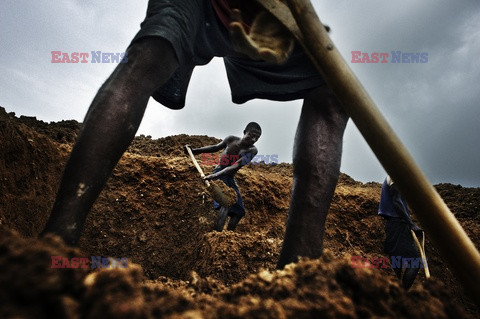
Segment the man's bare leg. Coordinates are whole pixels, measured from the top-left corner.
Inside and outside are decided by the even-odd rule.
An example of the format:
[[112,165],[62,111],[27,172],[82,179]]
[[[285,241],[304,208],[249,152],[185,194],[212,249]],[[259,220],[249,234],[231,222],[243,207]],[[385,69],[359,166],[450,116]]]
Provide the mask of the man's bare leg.
[[102,189],[116,164],[133,139],[142,119],[149,98],[153,91],[168,80],[179,65],[170,43],[162,39],[156,38],[147,38],[131,46],[128,52],[128,62],[119,64],[113,73],[100,89],[93,101],[86,115],[83,126],[66,166],[57,197],[50,217],[42,233],[53,233],[59,235],[69,244],[77,244],[88,213]]
[[288,221],[282,249],[278,263],[276,268],[283,268],[286,264],[297,261],[299,255],[317,259],[322,253],[325,221],[336,186],[338,179],[341,159],[343,135],[348,118],[341,108],[336,98],[326,86],[315,90],[305,99],[296,133],[293,156],[294,172],[293,188]]
[[228,208],[221,206],[218,211],[217,221],[215,226],[215,230],[219,232],[222,232],[225,224],[228,213]]

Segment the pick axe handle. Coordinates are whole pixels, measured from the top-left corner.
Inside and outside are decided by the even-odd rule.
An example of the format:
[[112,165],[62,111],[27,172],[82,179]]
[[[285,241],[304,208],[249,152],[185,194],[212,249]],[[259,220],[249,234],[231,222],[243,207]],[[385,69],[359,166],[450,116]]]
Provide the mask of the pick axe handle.
[[[188,154],[189,154],[191,159],[192,159],[193,163],[197,170],[200,174],[201,177],[204,177],[205,175],[202,169],[199,165],[195,157],[192,152],[191,148],[187,145],[184,146],[186,147]],[[205,183],[208,188],[210,185],[209,181],[205,180],[203,180]]]
[[313,62],[337,97],[387,172],[397,184],[400,190],[418,217],[423,227],[467,292],[469,292],[476,304],[480,307],[480,254],[461,226],[415,162],[380,112],[373,101],[360,83],[335,47],[328,35],[309,0],[287,0],[288,5],[303,36],[303,46]]
[[428,280],[430,278],[430,274],[427,261],[425,252],[424,247],[424,234],[422,231],[422,243],[421,245],[414,231],[413,230],[409,230],[411,231],[411,234],[419,252],[422,259],[422,261],[424,268],[425,276]]

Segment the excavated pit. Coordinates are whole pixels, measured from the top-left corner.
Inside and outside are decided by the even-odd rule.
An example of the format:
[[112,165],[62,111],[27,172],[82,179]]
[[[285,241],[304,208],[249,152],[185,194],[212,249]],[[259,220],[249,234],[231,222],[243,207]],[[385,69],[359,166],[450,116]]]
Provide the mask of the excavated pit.
[[[422,271],[409,293],[401,289],[391,269],[351,268],[350,256],[383,257],[384,223],[376,214],[381,184],[356,182],[345,174],[341,175],[326,224],[324,256],[317,260],[303,260],[280,271],[275,270],[283,238],[292,182],[292,168],[290,164],[267,165],[250,165],[241,169],[236,177],[243,195],[247,213],[235,231],[216,232],[212,230],[216,214],[212,207],[211,200],[190,160],[183,154],[182,145],[189,144],[195,147],[217,143],[218,139],[212,137],[179,135],[155,140],[144,136],[137,137],[120,161],[90,213],[78,248],[66,247],[59,238],[51,236],[40,240],[36,238],[47,220],[59,182],[62,170],[80,125],[73,120],[47,124],[30,117],[18,117],[0,108],[0,249],[0,317],[28,317],[109,318],[338,318],[398,317],[421,318],[478,318],[480,313],[465,295],[436,249],[427,241],[427,255],[433,280],[426,281]],[[479,228],[480,189],[440,183],[437,189],[477,247],[480,241]],[[94,256],[128,258],[128,268],[103,269],[81,268],[52,268],[52,256],[87,258]],[[213,166],[202,166],[207,174]]]

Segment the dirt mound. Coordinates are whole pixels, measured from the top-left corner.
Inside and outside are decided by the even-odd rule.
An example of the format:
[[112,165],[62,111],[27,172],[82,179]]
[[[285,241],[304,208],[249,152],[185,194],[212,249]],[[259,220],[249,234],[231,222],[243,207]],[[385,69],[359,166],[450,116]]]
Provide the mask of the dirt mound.
[[[35,119],[37,117],[24,116],[20,116],[19,122],[33,129],[37,132],[46,136],[57,142],[62,143],[73,143],[77,136],[81,126],[81,124],[74,120],[69,120],[65,121],[47,123],[43,121]],[[15,116],[15,113],[8,114],[13,117]]]
[[262,269],[274,269],[275,264],[278,259],[281,246],[281,240],[276,237],[269,237],[263,232],[256,232],[244,234],[230,231],[225,231],[221,233],[215,232],[209,232],[205,234],[199,243],[198,255],[195,257],[196,262],[193,268],[203,277],[209,277],[220,280],[228,285],[234,283],[244,278],[249,274],[255,273]]
[[435,187],[438,192],[455,215],[457,219],[471,219],[475,221],[480,222],[480,200],[479,202],[480,194],[480,188],[464,188],[459,185],[445,184],[437,184]]
[[[209,196],[190,160],[183,154],[182,145],[189,144],[195,147],[219,143],[219,139],[202,136],[179,135],[155,140],[144,136],[137,137],[120,161],[88,217],[80,243],[81,256],[108,256],[128,259],[129,265],[138,264],[127,269],[95,272],[95,280],[88,285],[83,284],[85,272],[78,272],[78,279],[69,279],[75,287],[65,294],[56,290],[60,315],[77,308],[83,316],[94,317],[101,313],[109,317],[169,316],[173,318],[256,317],[264,318],[338,316],[351,318],[368,316],[407,317],[414,310],[426,317],[454,317],[456,310],[448,302],[459,304],[471,318],[480,316],[478,310],[465,296],[436,249],[427,242],[427,256],[433,277],[442,280],[444,286],[426,281],[421,273],[409,294],[399,290],[392,269],[353,269],[348,263],[348,254],[370,258],[383,257],[384,224],[377,214],[381,184],[375,183],[362,184],[342,173],[328,217],[324,245],[331,253],[322,260],[303,261],[283,272],[275,271],[287,218],[292,180],[291,164],[265,165],[248,165],[238,172],[237,181],[242,192],[247,212],[235,232],[225,231],[221,233],[212,231],[216,215]],[[39,123],[33,118],[17,118],[0,108],[0,223],[7,229],[15,230],[28,239],[18,238],[6,231],[4,248],[10,245],[30,245],[45,223],[52,205],[62,169],[79,127],[77,122]],[[478,229],[480,190],[445,184],[436,187],[476,245],[480,243]],[[13,267],[12,259],[2,259],[2,269]],[[37,306],[23,310],[28,313],[46,303],[40,298]],[[16,302],[2,296],[2,302],[16,306]],[[54,253],[72,256],[72,251],[62,250]],[[213,165],[203,165],[205,173],[211,172]],[[47,282],[52,279],[47,275],[36,279]],[[261,276],[274,279],[266,284]],[[35,276],[32,270],[22,276]],[[369,296],[365,301],[359,293]],[[38,271],[49,273],[50,269]]]
[[25,239],[6,229],[2,229],[0,237],[0,265],[3,271],[0,275],[0,316],[5,317],[25,317],[46,318],[52,316],[74,318],[234,318],[311,318],[315,317],[338,318],[394,317],[400,315],[411,318],[466,318],[465,313],[454,304],[439,283],[433,282],[425,287],[418,287],[408,294],[393,280],[371,269],[352,269],[348,257],[339,260],[327,251],[320,260],[305,260],[287,266],[284,270],[271,272],[262,270],[229,287],[208,277],[204,279],[193,272],[190,280],[174,287],[166,281],[146,281],[140,265],[130,264],[125,268],[114,266],[92,270],[88,268],[54,268],[53,256],[60,256],[69,260],[86,255],[79,250],[67,247],[56,237],[52,236],[40,240]]
[[8,114],[0,107],[0,201],[1,205],[0,224],[5,224],[10,228],[16,230],[25,235],[32,236],[37,234],[46,221],[48,212],[51,207],[67,152],[69,146],[58,144],[47,136],[41,134],[22,123],[22,121],[14,117],[12,113]]
[[66,247],[58,237],[47,237],[42,240],[26,239],[19,236],[5,227],[0,226],[0,263],[2,270],[0,274],[0,317],[5,318],[44,318],[49,314],[54,317],[67,317],[75,311],[76,300],[82,295],[83,291],[81,280],[87,273],[87,269],[79,268],[56,269],[51,267],[52,263],[52,256],[61,256],[70,259],[81,255],[80,249]]
[[149,156],[183,156],[183,146],[189,144],[194,148],[209,145],[217,144],[222,141],[221,139],[205,136],[193,136],[182,134],[180,135],[164,137],[166,138],[153,139],[149,136],[140,135],[136,137],[130,146],[128,152],[135,154]]

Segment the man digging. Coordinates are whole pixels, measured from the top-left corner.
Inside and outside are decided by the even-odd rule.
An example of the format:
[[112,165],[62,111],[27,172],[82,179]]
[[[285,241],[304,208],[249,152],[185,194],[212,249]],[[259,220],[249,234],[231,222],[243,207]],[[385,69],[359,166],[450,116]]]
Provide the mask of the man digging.
[[142,119],[150,96],[169,108],[180,109],[184,106],[190,77],[195,66],[207,64],[214,56],[223,57],[231,90],[233,102],[241,104],[256,98],[283,101],[304,99],[296,134],[293,155],[293,186],[288,220],[282,249],[277,266],[281,268],[287,264],[298,260],[298,255],[317,259],[322,253],[325,221],[338,179],[341,159],[343,135],[348,119],[338,100],[299,45],[294,43],[285,29],[253,1],[215,0],[149,0],[146,19],[127,50],[128,63],[120,63],[98,92],[89,109],[67,164],[51,214],[42,234],[51,233],[59,235],[69,245],[77,245],[88,214],[114,167],[133,139]]
[[[235,191],[237,197],[237,201],[229,207],[224,207],[214,200],[213,204],[218,213],[217,221],[215,226],[215,230],[222,231],[226,221],[227,216],[231,216],[226,230],[234,230],[243,216],[245,215],[245,210],[241,194],[234,178],[239,169],[250,162],[256,155],[258,151],[254,145],[261,135],[261,127],[256,122],[250,122],[246,127],[242,138],[235,136],[227,136],[223,141],[216,145],[212,145],[199,148],[191,148],[192,154],[213,153],[223,149],[218,165],[214,169],[211,175],[201,177],[205,180],[213,180],[220,179],[229,187]],[[184,151],[187,153],[186,146]]]

